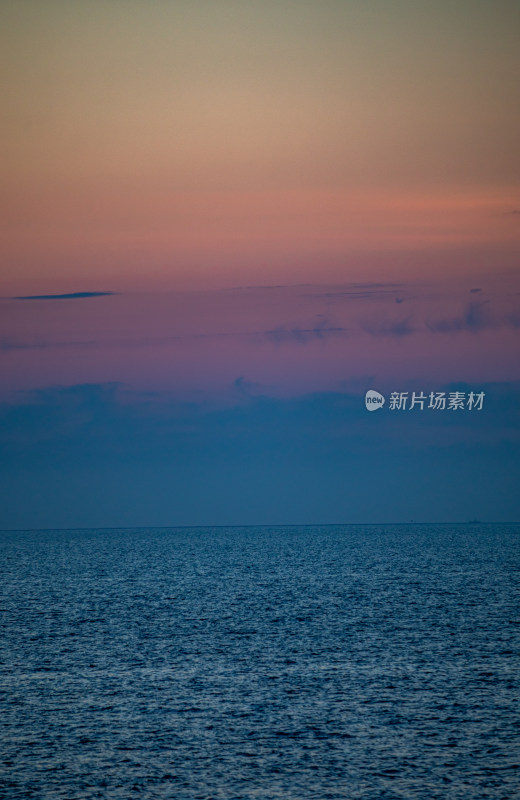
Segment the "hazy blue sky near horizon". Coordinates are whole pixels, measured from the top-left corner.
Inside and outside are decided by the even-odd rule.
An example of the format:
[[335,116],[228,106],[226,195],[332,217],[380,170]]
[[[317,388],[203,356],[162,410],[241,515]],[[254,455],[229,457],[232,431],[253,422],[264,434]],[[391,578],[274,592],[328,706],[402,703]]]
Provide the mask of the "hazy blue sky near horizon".
[[[0,62],[4,119],[0,288],[0,527],[288,523],[490,519],[519,520],[520,280],[520,103],[520,5],[515,2],[336,0],[118,2],[7,0],[0,5]],[[365,411],[363,397],[369,387],[382,391],[486,391],[483,411]]]

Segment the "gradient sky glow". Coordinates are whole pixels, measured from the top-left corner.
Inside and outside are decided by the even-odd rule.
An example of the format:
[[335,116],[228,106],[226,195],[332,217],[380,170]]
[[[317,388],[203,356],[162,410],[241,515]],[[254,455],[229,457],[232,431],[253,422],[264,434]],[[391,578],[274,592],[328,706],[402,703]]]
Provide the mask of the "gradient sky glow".
[[[518,206],[520,109],[518,104],[520,11],[516,2],[290,2],[105,2],[3,2],[1,17],[5,125],[4,242],[9,268],[1,283],[11,293],[33,284],[42,291],[106,281],[120,289],[257,283],[274,273],[282,281],[358,279],[369,268],[381,278],[395,268],[400,252],[449,251],[444,268],[468,273],[475,245],[500,248],[503,265],[513,265],[518,251],[518,221],[506,218]],[[408,264],[398,270],[408,277],[415,268]]]
[[[2,210],[0,288],[0,444],[4,517],[0,526],[201,524],[518,518],[519,417],[520,254],[520,6],[516,1],[256,0],[183,1],[5,0],[0,6],[3,131]],[[368,419],[362,401],[365,392],[456,387],[487,388],[490,403],[480,418],[394,418],[383,412]]]

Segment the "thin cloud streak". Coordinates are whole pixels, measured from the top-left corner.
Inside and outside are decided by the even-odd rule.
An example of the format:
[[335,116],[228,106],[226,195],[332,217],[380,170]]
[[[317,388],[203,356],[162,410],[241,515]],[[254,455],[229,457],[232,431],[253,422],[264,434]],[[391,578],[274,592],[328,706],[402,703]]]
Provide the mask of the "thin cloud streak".
[[16,296],[9,299],[16,300],[56,300],[79,299],[85,299],[104,296],[112,296],[118,294],[117,292],[109,291],[85,291],[83,292],[77,292],[61,294],[28,295]]

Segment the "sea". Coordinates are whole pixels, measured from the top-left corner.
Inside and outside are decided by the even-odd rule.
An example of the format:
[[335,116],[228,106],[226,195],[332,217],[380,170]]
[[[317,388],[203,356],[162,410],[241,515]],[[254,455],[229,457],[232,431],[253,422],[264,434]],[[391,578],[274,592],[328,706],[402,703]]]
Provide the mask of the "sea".
[[334,800],[339,799],[510,800],[520,797],[520,525],[499,524],[365,525],[6,531],[0,532],[0,797],[10,799],[118,800],[173,798],[177,800]]

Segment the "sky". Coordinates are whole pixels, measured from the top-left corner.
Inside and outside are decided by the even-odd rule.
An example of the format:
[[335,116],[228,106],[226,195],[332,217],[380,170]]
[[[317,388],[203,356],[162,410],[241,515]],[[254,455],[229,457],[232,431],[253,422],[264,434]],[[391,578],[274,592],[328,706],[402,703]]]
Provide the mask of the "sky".
[[[519,519],[520,281],[520,103],[520,8],[517,2],[368,0],[163,1],[5,0],[0,5],[2,140],[0,310],[0,528],[177,525],[292,524]],[[391,393],[446,392],[485,393],[482,409],[391,408]],[[387,402],[376,414],[367,412],[364,397],[369,388],[382,392]]]

